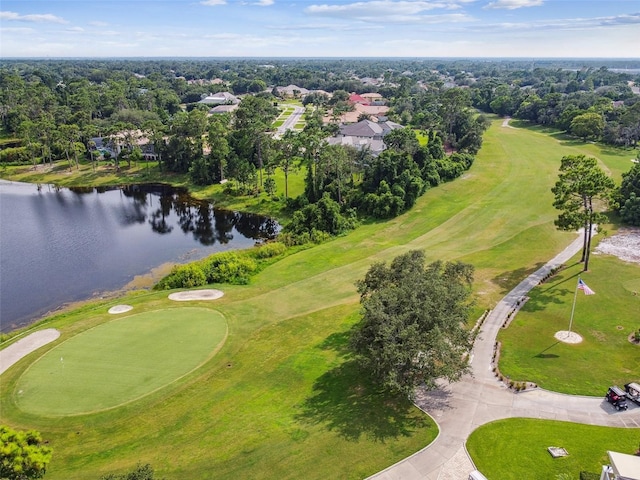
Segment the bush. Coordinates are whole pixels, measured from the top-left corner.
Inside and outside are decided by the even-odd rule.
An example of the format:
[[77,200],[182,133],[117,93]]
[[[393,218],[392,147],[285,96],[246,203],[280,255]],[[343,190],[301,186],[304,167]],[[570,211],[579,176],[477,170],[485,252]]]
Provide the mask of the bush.
[[25,164],[30,163],[30,158],[26,147],[14,147],[10,148],[7,148],[0,150],[0,163]]
[[286,245],[280,242],[272,242],[262,245],[251,252],[255,258],[260,259],[265,259],[270,258],[281,255],[285,253],[287,248]]
[[204,285],[208,282],[205,274],[198,264],[192,263],[193,264],[179,265],[173,267],[170,274],[162,279],[154,288],[160,290],[164,289],[187,288],[191,288]]
[[599,480],[600,478],[600,474],[590,472],[582,471],[580,473],[580,480]]
[[202,264],[202,269],[206,277],[206,283],[220,283],[243,284],[248,283],[250,275],[257,271],[257,265],[255,260],[246,256],[242,256],[234,252],[227,252],[213,255],[204,260]]

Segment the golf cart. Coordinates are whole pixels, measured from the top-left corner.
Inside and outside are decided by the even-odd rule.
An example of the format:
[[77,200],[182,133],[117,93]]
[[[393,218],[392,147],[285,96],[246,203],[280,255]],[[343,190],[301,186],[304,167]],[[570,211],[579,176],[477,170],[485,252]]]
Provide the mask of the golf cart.
[[640,384],[632,382],[625,385],[625,389],[627,398],[640,406]]
[[610,403],[618,410],[625,410],[629,407],[626,402],[626,395],[624,391],[620,387],[616,386],[610,386],[604,399]]

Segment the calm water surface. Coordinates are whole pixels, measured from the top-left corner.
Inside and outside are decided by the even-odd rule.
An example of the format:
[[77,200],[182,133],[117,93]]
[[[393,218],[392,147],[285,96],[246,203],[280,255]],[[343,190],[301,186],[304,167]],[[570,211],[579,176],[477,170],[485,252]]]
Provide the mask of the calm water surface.
[[279,227],[275,221],[261,216],[215,209],[207,202],[194,200],[183,191],[160,185],[135,186],[97,189],[91,188],[70,189],[0,181],[0,331],[6,332],[27,324],[66,303],[86,299],[104,292],[121,288],[138,275],[147,273],[153,268],[166,262],[187,262],[218,251],[247,248],[260,239],[274,237]]

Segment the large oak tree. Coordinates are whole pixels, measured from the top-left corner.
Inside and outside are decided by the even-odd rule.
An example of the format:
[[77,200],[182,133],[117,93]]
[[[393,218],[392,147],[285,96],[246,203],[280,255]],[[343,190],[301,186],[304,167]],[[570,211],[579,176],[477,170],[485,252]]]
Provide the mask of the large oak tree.
[[432,388],[439,377],[456,382],[468,369],[467,354],[471,345],[469,333],[465,326],[469,313],[473,266],[459,262],[434,262],[425,267],[425,257],[423,251],[411,251],[395,258],[388,266],[385,262],[373,264],[363,279],[356,284],[361,295],[362,318],[353,331],[350,343],[362,366],[388,390],[412,396],[416,387],[423,384]]

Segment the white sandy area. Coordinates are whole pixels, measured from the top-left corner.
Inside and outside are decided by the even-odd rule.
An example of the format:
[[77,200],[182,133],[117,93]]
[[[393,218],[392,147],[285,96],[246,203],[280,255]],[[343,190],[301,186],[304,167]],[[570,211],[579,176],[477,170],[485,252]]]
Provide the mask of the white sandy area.
[[43,346],[56,340],[60,336],[60,332],[55,329],[51,328],[35,332],[21,339],[4,349],[0,351],[0,375],[25,356]]
[[559,331],[553,336],[558,340],[570,344],[577,344],[582,342],[582,337],[578,334],[574,332],[564,331]]
[[195,290],[179,292],[171,293],[168,298],[175,301],[183,301],[206,300],[214,300],[222,297],[224,294],[222,291],[214,289],[203,289],[201,290]]
[[133,307],[129,305],[117,305],[112,307],[108,310],[109,315],[110,314],[119,314],[127,312],[133,309]]
[[640,263],[640,228],[624,228],[613,236],[602,239],[593,253],[600,254],[606,254],[615,256],[627,262]]

